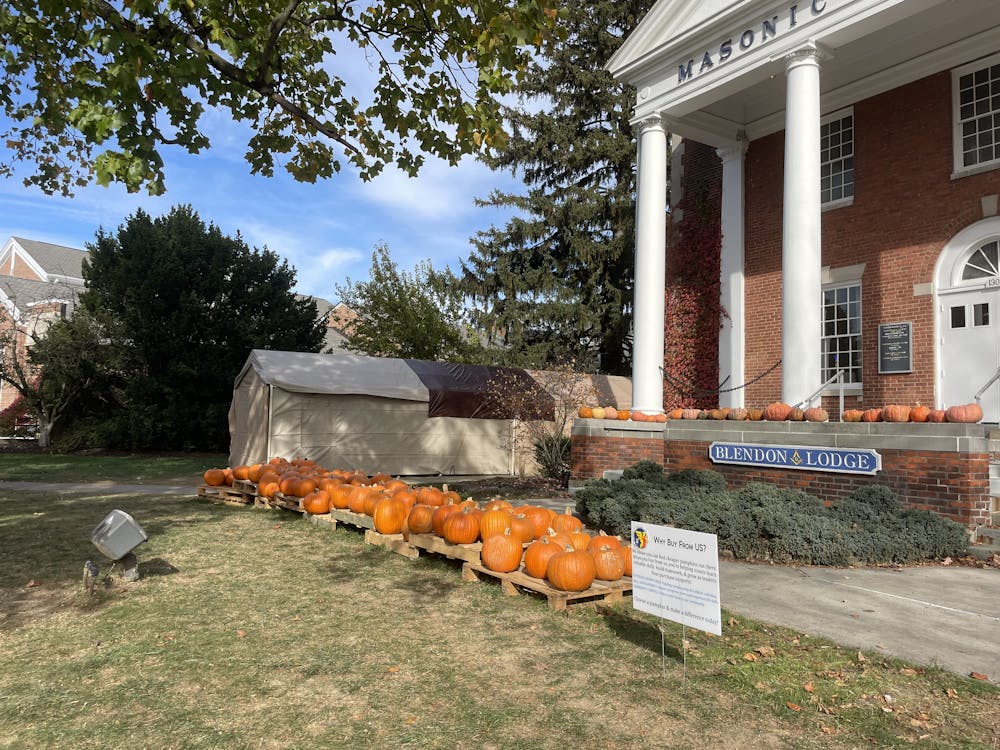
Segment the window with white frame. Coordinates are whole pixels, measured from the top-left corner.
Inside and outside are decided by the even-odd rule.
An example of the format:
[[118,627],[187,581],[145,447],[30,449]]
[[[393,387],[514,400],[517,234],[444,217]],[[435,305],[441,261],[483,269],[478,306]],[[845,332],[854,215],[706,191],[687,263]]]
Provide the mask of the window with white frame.
[[821,122],[820,142],[821,146],[821,203],[829,204],[850,199],[854,194],[854,131],[852,110],[844,110],[824,118]]
[[960,171],[988,165],[1000,165],[1000,54],[984,60],[953,70],[953,90],[955,141],[955,170]]
[[851,283],[824,287],[822,294],[822,378],[824,382],[833,376],[840,369],[845,370],[844,383],[862,383],[861,298],[861,284]]

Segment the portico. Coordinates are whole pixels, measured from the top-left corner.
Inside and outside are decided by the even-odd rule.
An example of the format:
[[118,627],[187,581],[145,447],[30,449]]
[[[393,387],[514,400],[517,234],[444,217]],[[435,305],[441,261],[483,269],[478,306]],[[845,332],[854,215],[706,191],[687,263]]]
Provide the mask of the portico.
[[[781,212],[781,400],[794,404],[815,396],[822,384],[821,303],[825,272],[821,232],[823,212],[832,207],[821,196],[821,118],[859,101],[996,51],[1000,6],[992,0],[802,0],[798,2],[757,0],[660,0],[607,65],[613,75],[637,87],[634,122],[638,135],[638,164],[633,408],[647,412],[662,410],[664,238],[667,217],[666,156],[671,135],[716,147],[722,163],[722,239],[720,253],[720,302],[726,313],[719,336],[719,377],[737,387],[759,374],[747,368],[745,259],[748,228],[759,218],[746,214],[745,156],[756,140],[784,130],[783,182]],[[737,388],[720,393],[720,406],[743,406],[744,390]],[[843,196],[834,207],[851,206],[852,196]]]

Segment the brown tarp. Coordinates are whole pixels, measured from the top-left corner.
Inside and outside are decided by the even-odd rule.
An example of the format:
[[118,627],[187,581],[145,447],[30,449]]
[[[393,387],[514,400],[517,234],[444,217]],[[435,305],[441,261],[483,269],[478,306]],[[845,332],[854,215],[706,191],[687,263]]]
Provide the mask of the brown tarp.
[[555,401],[524,369],[406,359],[407,363],[429,392],[428,417],[456,417],[484,419],[554,420]]

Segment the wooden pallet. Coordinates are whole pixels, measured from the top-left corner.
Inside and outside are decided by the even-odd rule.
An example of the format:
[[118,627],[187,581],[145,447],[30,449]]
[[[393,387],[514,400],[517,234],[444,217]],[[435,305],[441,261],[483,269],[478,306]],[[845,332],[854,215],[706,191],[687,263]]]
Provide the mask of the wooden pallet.
[[197,496],[207,498],[215,502],[235,506],[245,506],[253,503],[253,497],[247,495],[228,486],[213,486],[203,485],[198,487]]
[[337,525],[337,521],[328,514],[315,514],[305,513],[304,516],[308,521],[316,525],[333,530]]
[[631,593],[632,587],[631,577],[612,582],[595,580],[592,586],[584,591],[576,592],[561,591],[550,586],[546,581],[530,576],[523,572],[523,568],[509,573],[501,573],[493,571],[479,564],[465,563],[462,569],[462,581],[478,581],[485,577],[498,579],[504,593],[510,596],[518,595],[522,588],[544,595],[547,599],[549,607],[556,611],[565,610],[569,604],[590,603],[600,602],[605,603],[623,600],[624,593]]
[[366,529],[364,539],[367,544],[382,546],[391,551],[404,556],[410,559],[419,559],[420,550],[404,539],[402,534],[382,534],[371,529]]
[[255,496],[257,495],[257,485],[249,480],[233,480],[233,489],[241,492],[246,495]]
[[364,514],[356,513],[352,511],[339,509],[331,509],[329,514],[333,520],[360,528],[365,529],[374,529],[374,519]]
[[410,534],[409,543],[414,547],[439,554],[451,558],[478,565],[481,564],[481,555],[482,543],[464,544],[453,544],[434,534]]
[[278,492],[272,498],[267,498],[260,496],[256,496],[254,503],[255,507],[262,507],[271,509],[278,508],[304,513],[302,498],[292,496],[288,496]]

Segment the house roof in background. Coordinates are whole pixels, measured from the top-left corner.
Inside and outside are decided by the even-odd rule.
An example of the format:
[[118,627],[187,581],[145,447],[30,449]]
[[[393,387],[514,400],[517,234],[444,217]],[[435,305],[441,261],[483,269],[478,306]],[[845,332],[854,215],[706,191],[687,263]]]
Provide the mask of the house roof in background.
[[87,251],[60,245],[18,237],[11,237],[43,269],[49,277],[56,276],[82,280],[82,262],[88,255]]
[[69,305],[68,316],[72,314],[72,310],[76,305],[81,288],[76,285],[55,282],[41,281],[8,276],[0,276],[0,301],[12,315],[16,310],[23,314],[33,305],[44,302],[62,302]]

